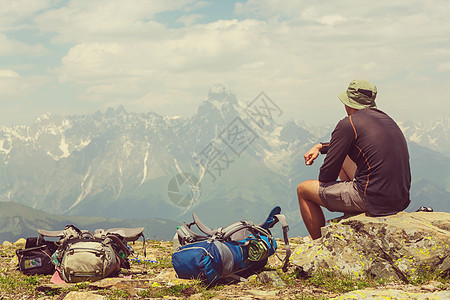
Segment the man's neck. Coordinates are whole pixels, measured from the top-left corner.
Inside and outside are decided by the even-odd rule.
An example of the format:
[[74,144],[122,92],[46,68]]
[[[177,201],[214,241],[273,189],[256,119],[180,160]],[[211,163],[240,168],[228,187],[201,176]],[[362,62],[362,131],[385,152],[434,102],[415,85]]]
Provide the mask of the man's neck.
[[346,111],[348,116],[350,116],[356,112],[357,111],[359,110],[346,106],[345,107]]

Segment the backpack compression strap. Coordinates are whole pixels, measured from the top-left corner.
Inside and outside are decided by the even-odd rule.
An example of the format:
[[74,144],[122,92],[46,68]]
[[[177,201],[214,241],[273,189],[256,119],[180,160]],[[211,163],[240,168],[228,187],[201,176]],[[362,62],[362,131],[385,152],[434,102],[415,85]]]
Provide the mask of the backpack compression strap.
[[[216,238],[220,238],[225,240],[230,239],[234,241],[238,241],[246,238],[252,233],[255,237],[259,234],[263,235],[268,237],[271,242],[273,238],[269,230],[257,225],[256,225],[249,221],[240,221],[229,225],[221,229],[219,229],[215,236]],[[283,230],[283,237],[285,245],[286,255],[284,260],[280,259],[277,254],[277,257],[283,262],[282,270],[286,273],[291,253],[288,237],[288,233],[289,227],[286,220],[285,216],[282,214],[278,214],[271,217],[274,219],[270,227],[273,227],[279,221],[281,225]],[[243,232],[243,234],[235,235],[241,231]]]
[[247,231],[241,233],[237,236],[230,236],[244,229],[249,228],[247,225],[253,226],[253,223],[246,221],[239,221],[226,226],[226,227],[216,229],[212,229],[205,225],[194,212],[193,215],[194,222],[188,225],[190,229],[190,227],[195,224],[201,232],[205,233],[208,237],[216,239],[227,239],[230,237],[233,241],[237,241],[242,240],[248,237],[252,233]]
[[123,238],[127,242],[133,242],[137,240],[141,237],[142,237],[143,241],[143,249],[144,257],[146,257],[146,252],[145,237],[143,233],[144,229],[144,227],[139,227],[137,228],[113,228],[105,230],[104,232],[107,236],[111,234],[114,234],[119,236]]
[[262,234],[269,237],[272,237],[271,233],[267,230],[261,227],[254,224],[253,222],[242,220],[231,224],[223,228],[219,228],[215,234],[215,238],[226,240],[238,241],[242,240],[246,238],[251,234],[255,232]]
[[[289,261],[289,260],[291,253],[288,237],[289,226],[288,226],[286,218],[283,214],[278,214],[274,216],[273,217],[282,225],[284,243],[285,243],[286,254],[283,265],[282,270],[286,273]],[[276,223],[275,221],[274,224]]]
[[193,243],[193,242],[206,240],[210,237],[198,234],[192,231],[190,228],[194,223],[188,224],[184,223],[177,229],[177,234],[180,245],[184,245],[189,243]]
[[199,230],[208,235],[209,236],[213,236],[217,230],[215,230],[211,229],[202,222],[195,213],[192,214],[194,221],[195,225],[199,228]]
[[116,234],[122,237],[128,242],[135,241],[139,239],[139,237],[143,236],[144,227],[140,227],[136,228],[113,228],[105,230],[105,234]]
[[62,237],[64,236],[63,231],[65,230],[51,231],[42,229],[38,229],[38,233],[43,237]]
[[[221,238],[225,240],[230,239],[234,241],[238,241],[247,238],[251,233],[255,234],[255,233],[263,235],[269,237],[269,241],[273,238],[269,230],[260,226],[256,225],[249,221],[240,221],[231,224],[223,228],[217,230],[216,237]],[[282,227],[286,253],[284,260],[282,260],[277,256],[281,261],[284,261],[282,269],[286,273],[291,253],[288,237],[289,226],[288,226],[286,218],[283,214],[277,214],[268,216],[273,219],[269,221],[262,224],[271,224],[267,227],[272,228],[278,221]],[[240,232],[241,230],[242,234],[235,235]]]
[[[120,250],[122,250],[125,255],[125,257],[128,257],[131,253],[130,249],[127,248],[125,244],[121,241],[117,235],[113,234],[107,234],[105,240],[109,239],[108,238],[115,243]],[[118,256],[122,259],[124,258],[119,255]]]

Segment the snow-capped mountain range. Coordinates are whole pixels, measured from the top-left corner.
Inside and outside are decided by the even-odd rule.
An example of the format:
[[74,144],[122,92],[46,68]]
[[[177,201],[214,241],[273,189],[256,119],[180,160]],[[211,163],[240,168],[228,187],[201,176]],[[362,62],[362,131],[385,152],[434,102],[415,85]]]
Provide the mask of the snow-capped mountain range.
[[450,156],[450,141],[449,137],[450,119],[450,115],[446,114],[446,115],[436,118],[427,122],[415,122],[409,121],[399,122],[400,127],[409,141],[414,142],[422,146],[429,148],[433,150]]
[[[305,168],[302,155],[312,145],[324,138],[313,133],[301,122],[281,122],[282,109],[264,93],[259,94],[252,103],[242,104],[226,86],[218,84],[211,88],[207,99],[199,107],[197,113],[190,118],[161,116],[155,113],[131,113],[120,107],[88,115],[62,116],[46,114],[39,118],[30,126],[0,127],[0,200],[17,202],[55,214],[132,218],[158,217],[180,221],[191,221],[190,214],[194,211],[212,226],[221,226],[239,219],[262,221],[273,206],[280,205],[292,223],[291,227],[301,226],[295,190],[300,181],[317,177],[320,160],[311,167]],[[407,122],[399,123],[409,141],[414,179],[421,182],[419,193],[433,185],[444,197],[438,206],[450,211],[448,202],[450,175],[428,175],[427,165],[412,163],[426,155],[442,167],[443,163],[449,166],[448,149],[448,116],[426,125]],[[414,167],[420,172],[414,177]],[[418,145],[429,147],[432,151]]]

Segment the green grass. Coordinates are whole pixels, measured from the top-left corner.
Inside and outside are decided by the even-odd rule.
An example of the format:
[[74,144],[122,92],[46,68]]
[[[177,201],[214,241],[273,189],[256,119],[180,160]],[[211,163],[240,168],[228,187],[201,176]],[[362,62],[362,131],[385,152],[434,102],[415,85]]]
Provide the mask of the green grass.
[[335,272],[325,271],[321,271],[316,273],[312,277],[305,280],[305,283],[318,287],[330,292],[337,293],[344,293],[355,290],[363,289],[367,287],[374,286],[375,282],[370,279],[364,279],[354,278],[351,276]]
[[195,294],[201,294],[201,299],[209,299],[215,296],[217,294],[213,291],[208,289],[204,284],[199,281],[195,281],[191,284],[179,284],[171,286],[161,286],[158,284],[148,289],[141,291],[137,296],[144,298],[154,298],[175,297],[179,297],[188,298]]
[[437,270],[432,270],[427,266],[420,266],[416,271],[414,275],[407,278],[409,284],[416,285],[422,285],[427,283],[428,282],[433,281],[437,281],[444,285],[450,282],[450,273],[446,276],[441,273],[441,271]]
[[281,268],[281,267],[276,269],[277,272],[280,277],[287,286],[295,286],[302,282],[301,281],[299,278],[298,274],[295,272],[283,272]]
[[132,295],[127,291],[125,290],[115,289],[112,289],[108,290],[104,290],[98,291],[98,294],[100,294],[106,297],[107,299],[112,300],[132,299],[133,299]]
[[85,281],[87,282],[80,282],[73,285],[65,289],[63,289],[63,292],[77,291],[81,291],[87,289],[89,286],[91,282],[89,281]]
[[151,240],[147,240],[146,243],[147,243],[147,247],[149,247],[165,251],[167,251],[167,247],[161,245],[160,242],[160,241]]
[[[382,286],[387,282],[373,279],[369,276],[362,278],[347,275],[334,271],[320,271],[307,278],[303,277],[296,271],[282,272],[281,267],[275,268],[268,267],[264,270],[275,270],[290,290],[297,292],[291,296],[297,299],[312,300],[321,300],[331,293],[340,294],[369,287],[377,287]],[[0,270],[0,299],[14,299],[22,297],[35,299],[45,295],[55,297],[71,291],[86,291],[91,290],[90,283],[86,282],[71,285],[67,287],[47,290],[43,287],[38,291],[40,285],[49,283],[51,276],[27,276],[22,274],[9,262],[14,256],[14,250],[22,246],[12,245],[0,250],[1,259],[5,262]],[[95,291],[95,293],[100,294],[111,300],[128,299],[158,298],[171,297],[188,298],[195,294],[198,295],[198,299],[209,299],[221,294],[222,290],[230,288],[224,283],[208,286],[197,279],[170,286],[160,283],[155,283],[150,286],[145,285],[145,289],[141,289],[133,291],[123,287],[119,289],[110,289]],[[409,284],[424,285],[431,281],[437,281],[441,283],[441,288],[445,289],[450,281],[450,276],[425,267],[417,269],[414,275],[407,279]],[[165,252],[158,251],[156,262],[141,262],[148,271],[147,276],[152,277],[164,269],[172,268],[171,256]],[[252,280],[244,285],[243,290],[256,288],[269,289],[273,288],[267,285]],[[315,295],[303,291],[315,287],[320,290]],[[163,247],[156,247],[160,250],[168,250]],[[156,242],[149,245],[160,246]],[[236,285],[237,291],[242,289]]]
[[324,300],[328,299],[328,297],[322,296],[317,296],[305,295],[301,294],[303,295],[296,295],[296,298],[294,299],[303,300]]
[[[386,285],[386,281],[372,278],[369,275],[362,278],[356,278],[350,275],[344,274],[334,271],[318,271],[308,278],[300,278],[296,272],[286,273],[281,272],[281,270],[277,270],[284,282],[289,286],[294,286],[300,284],[307,286],[314,286],[329,292],[336,293],[344,293],[356,290],[364,289],[368,287],[374,287]],[[441,273],[437,271],[433,272],[430,270],[419,268],[415,276],[408,278],[408,284],[417,285],[422,285],[432,281],[437,281],[441,283],[443,288],[450,280],[450,276],[443,277]]]
[[[317,272],[308,278],[300,278],[295,271],[284,273],[279,269],[275,269],[283,280],[290,288],[297,287],[301,288],[309,286],[317,287],[325,292],[340,294],[369,287],[376,287],[382,285],[384,282],[367,277],[365,278],[357,278],[337,272],[325,271]],[[169,286],[156,283],[144,290],[139,291],[136,295],[130,294],[130,291],[123,289],[112,289],[97,291],[96,293],[103,295],[109,300],[175,297],[188,298],[195,294],[199,294],[199,299],[209,299],[219,295],[226,285],[219,284],[208,287],[199,280],[196,280],[191,283],[186,283]],[[25,295],[29,297],[36,298],[44,294],[48,296],[55,296],[72,291],[84,291],[89,290],[89,282],[83,282],[65,288],[38,293],[36,287],[49,281],[50,276],[26,276],[16,272],[12,272],[7,276],[0,277],[0,295],[7,295],[12,299]],[[437,272],[430,272],[424,269],[420,271],[418,276],[411,280],[410,284],[422,285],[432,281],[438,281],[442,283],[442,287],[449,283],[450,277],[443,277]],[[307,300],[318,300],[327,299],[326,295],[312,295],[301,292],[300,294],[293,295],[296,299]],[[162,262],[162,265],[168,264],[171,260],[167,259]]]
[[156,262],[148,261],[139,261],[141,262],[134,261],[130,261],[131,264],[144,264],[147,268],[154,269],[160,269],[171,268],[172,266],[172,262],[170,257],[160,257],[156,259]]
[[27,295],[32,296],[36,295],[35,287],[41,283],[40,278],[42,276],[28,276],[19,274],[16,276],[10,276],[0,277],[0,292],[5,293],[9,295]]

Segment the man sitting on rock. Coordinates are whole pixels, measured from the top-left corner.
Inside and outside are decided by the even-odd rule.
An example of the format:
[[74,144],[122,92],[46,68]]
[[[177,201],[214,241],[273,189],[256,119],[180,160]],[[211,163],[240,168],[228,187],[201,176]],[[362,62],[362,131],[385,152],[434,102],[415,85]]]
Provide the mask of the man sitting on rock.
[[[407,208],[410,202],[409,194],[411,179],[408,150],[404,135],[396,123],[386,114],[376,108],[375,101],[377,90],[373,84],[365,80],[353,80],[346,91],[339,95],[339,99],[345,106],[348,116],[341,120],[334,129],[329,143],[320,143],[312,147],[304,156],[306,165],[311,165],[320,153],[326,155],[324,162],[320,169],[319,179],[305,181],[299,184],[297,190],[299,204],[302,218],[312,239],[321,238],[321,229],[325,224],[325,219],[320,205],[331,211],[342,212],[346,214],[355,214],[365,212],[372,216],[384,216],[394,214]],[[341,181],[336,181],[339,175]]]

